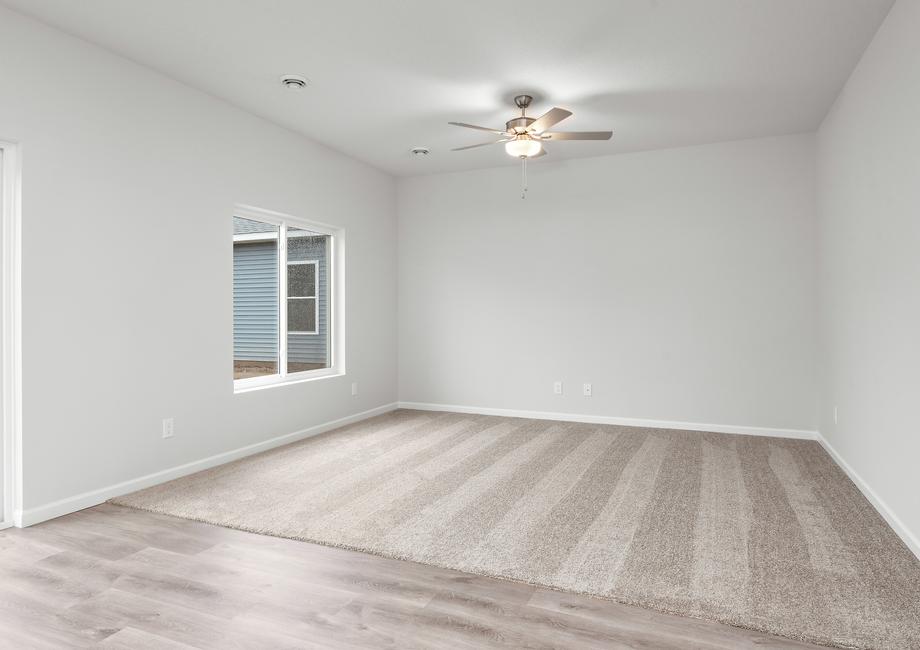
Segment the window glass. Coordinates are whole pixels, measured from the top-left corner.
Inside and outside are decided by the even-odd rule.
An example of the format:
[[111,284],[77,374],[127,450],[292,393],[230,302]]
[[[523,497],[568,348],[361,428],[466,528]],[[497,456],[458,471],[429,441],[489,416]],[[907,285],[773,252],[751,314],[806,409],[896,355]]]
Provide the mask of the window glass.
[[331,238],[327,235],[290,227],[287,231],[287,369],[289,373],[320,369],[330,367],[329,338],[328,261]]
[[279,370],[279,298],[278,275],[279,261],[278,248],[279,226],[239,217],[234,217],[233,258],[233,342],[234,346],[233,371],[234,379],[240,379],[278,374]]
[[288,329],[291,334],[303,333],[304,334],[316,333],[316,298],[302,298],[300,299],[289,299],[288,314]]
[[332,236],[289,224],[286,219],[267,212],[263,223],[258,217],[259,211],[246,208],[247,218],[234,216],[233,252],[234,270],[234,379],[241,381],[240,388],[281,381],[290,375],[333,367],[332,351],[331,282]]
[[289,262],[288,271],[288,297],[315,297],[316,293],[316,263],[301,263]]

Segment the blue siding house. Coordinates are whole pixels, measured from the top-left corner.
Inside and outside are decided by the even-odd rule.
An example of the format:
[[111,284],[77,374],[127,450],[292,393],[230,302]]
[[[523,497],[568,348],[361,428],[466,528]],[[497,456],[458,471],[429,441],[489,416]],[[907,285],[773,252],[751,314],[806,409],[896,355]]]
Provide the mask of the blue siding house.
[[[251,367],[278,362],[279,325],[278,248],[277,244],[278,228],[272,225],[234,216],[233,264],[234,268],[234,366],[247,365]],[[326,367],[328,363],[328,266],[327,237],[303,230],[288,229],[288,236],[288,311],[288,362],[289,372]]]

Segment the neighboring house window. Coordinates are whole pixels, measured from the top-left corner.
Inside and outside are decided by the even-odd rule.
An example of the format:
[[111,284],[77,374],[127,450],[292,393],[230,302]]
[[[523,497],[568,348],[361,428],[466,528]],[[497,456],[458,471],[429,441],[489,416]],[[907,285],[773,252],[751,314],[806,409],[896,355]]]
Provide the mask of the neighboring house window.
[[235,389],[241,390],[341,373],[343,369],[334,346],[340,343],[336,336],[334,266],[336,248],[341,249],[341,232],[326,226],[251,208],[238,208],[233,219],[233,284],[234,290],[233,313],[234,337],[233,374]]
[[287,316],[289,334],[295,334],[314,335],[318,334],[317,325],[319,318],[319,305],[317,293],[317,276],[318,260],[302,261],[293,261],[289,259],[287,272],[288,282],[288,305]]

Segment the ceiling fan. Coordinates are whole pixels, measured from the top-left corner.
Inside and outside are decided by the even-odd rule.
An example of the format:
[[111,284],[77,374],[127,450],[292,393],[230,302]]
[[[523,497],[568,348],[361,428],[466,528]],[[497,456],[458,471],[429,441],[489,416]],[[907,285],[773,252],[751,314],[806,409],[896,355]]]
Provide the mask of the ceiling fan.
[[574,140],[609,140],[612,136],[612,131],[583,132],[548,132],[549,128],[572,115],[570,111],[556,107],[537,118],[526,116],[526,110],[534,99],[529,95],[523,94],[515,97],[514,102],[521,111],[521,115],[506,122],[505,131],[458,122],[448,122],[452,125],[488,132],[504,137],[494,141],[451,149],[457,151],[504,143],[506,154],[522,159],[522,199],[526,197],[527,187],[527,160],[545,155],[544,143],[553,141]]
[[514,98],[515,105],[521,109],[521,115],[506,122],[505,131],[458,122],[448,122],[452,125],[489,132],[503,137],[495,141],[454,148],[453,151],[460,151],[495,144],[504,143],[506,152],[512,156],[525,159],[543,156],[547,153],[543,146],[547,142],[570,140],[609,140],[612,136],[612,131],[585,132],[548,132],[549,128],[572,115],[570,111],[556,107],[537,118],[526,116],[526,110],[534,99],[528,95],[519,95]]

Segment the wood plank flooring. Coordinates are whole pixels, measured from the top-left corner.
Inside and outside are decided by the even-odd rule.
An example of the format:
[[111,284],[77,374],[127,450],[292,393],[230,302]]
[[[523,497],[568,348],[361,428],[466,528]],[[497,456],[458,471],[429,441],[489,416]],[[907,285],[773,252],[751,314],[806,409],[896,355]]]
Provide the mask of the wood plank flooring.
[[130,649],[247,648],[651,648],[659,649],[814,648],[818,647],[707,621],[677,617],[597,599],[307,543],[258,535],[106,504],[22,530],[0,531],[0,647],[27,649],[89,647]]

